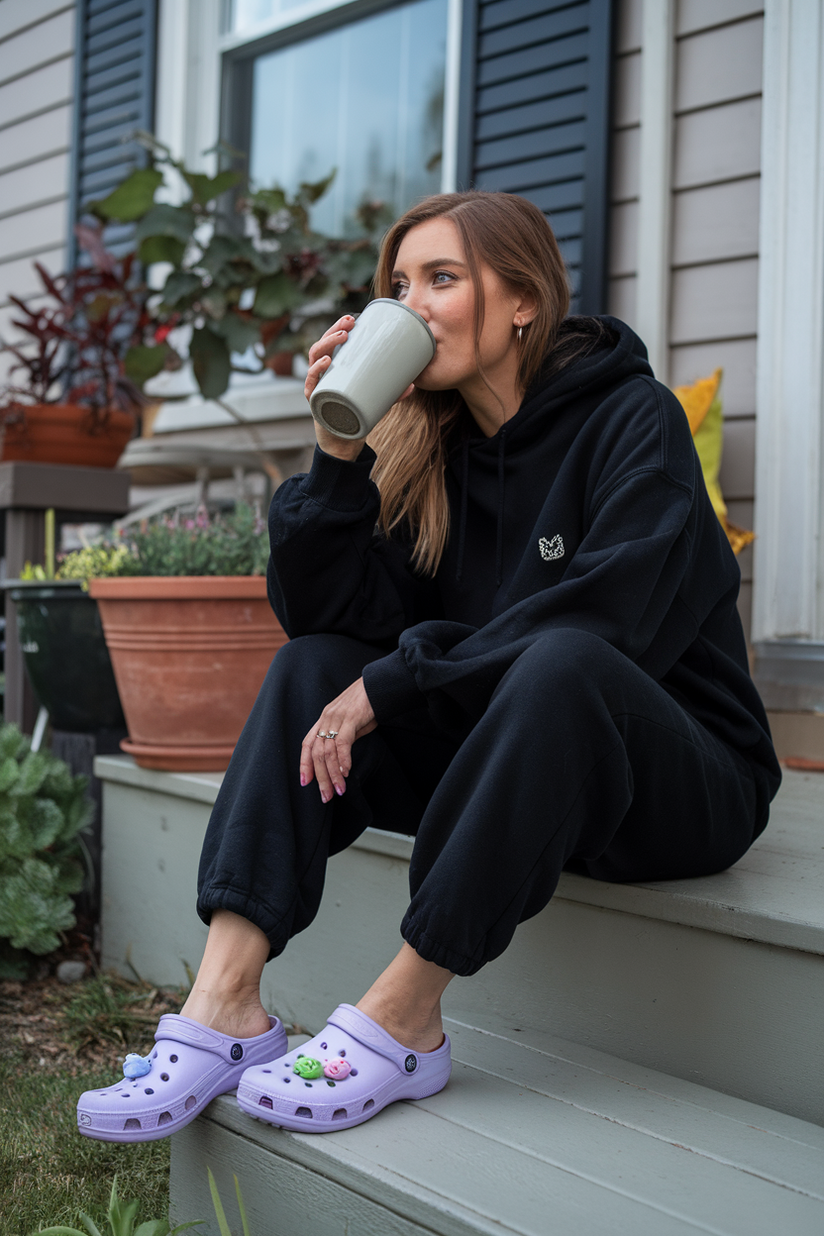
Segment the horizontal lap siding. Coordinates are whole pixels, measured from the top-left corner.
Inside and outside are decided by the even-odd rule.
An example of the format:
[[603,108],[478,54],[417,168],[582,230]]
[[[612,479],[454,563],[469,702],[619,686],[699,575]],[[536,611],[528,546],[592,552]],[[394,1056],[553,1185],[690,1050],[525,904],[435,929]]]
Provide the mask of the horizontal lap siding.
[[[754,496],[755,388],[760,170],[762,6],[750,0],[677,0],[676,15],[672,205],[670,338],[670,380],[675,386],[724,368],[723,396],[726,425],[721,479],[732,521],[751,528]],[[609,303],[611,313],[634,324],[638,245],[638,208],[643,0],[620,0],[616,11],[612,121],[612,171],[610,200]],[[742,573],[740,612],[749,632],[752,564],[749,549],[739,557]]]
[[[469,126],[471,133],[465,161],[465,178],[479,188],[518,193],[536,203],[550,218],[569,269],[574,295],[581,293],[581,269],[595,272],[584,293],[591,298],[602,273],[596,270],[604,220],[603,207],[598,214],[597,195],[599,124],[603,125],[604,89],[609,64],[598,62],[598,51],[607,27],[592,30],[593,23],[609,23],[610,4],[600,0],[490,0],[477,6],[474,81],[471,94]],[[606,152],[601,141],[601,162],[605,164]]]
[[[755,462],[755,373],[757,338],[758,241],[760,190],[761,83],[763,7],[748,0],[681,0],[677,11],[673,186],[672,291],[670,337],[672,382],[692,381],[720,366],[725,370],[722,392],[726,420],[721,482],[732,521],[752,528]],[[752,551],[747,549],[739,558],[742,573],[741,612],[746,632],[750,627]]]
[[[13,338],[11,294],[29,297],[40,289],[32,264],[36,259],[54,273],[65,267],[70,173],[71,120],[74,66],[75,6],[53,0],[2,0],[0,7],[0,338]],[[6,379],[10,363],[7,353],[0,352],[0,384]]]

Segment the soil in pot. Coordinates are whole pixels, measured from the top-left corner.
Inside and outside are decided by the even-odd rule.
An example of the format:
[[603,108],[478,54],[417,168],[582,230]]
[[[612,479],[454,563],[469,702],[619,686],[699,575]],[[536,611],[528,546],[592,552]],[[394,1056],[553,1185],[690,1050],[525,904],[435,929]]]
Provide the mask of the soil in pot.
[[91,580],[90,590],[98,603],[130,737],[120,745],[143,767],[173,771],[225,771],[272,659],[287,638],[268,605],[265,577],[133,577]]
[[125,731],[126,725],[97,606],[77,581],[14,582],[10,590],[17,607],[18,631],[27,671],[38,702],[48,710],[53,728],[71,732]]
[[89,408],[82,405],[41,404],[26,406],[22,420],[5,423],[2,441],[2,462],[21,461],[113,468],[134,432],[134,421],[131,414],[111,408],[97,424]]

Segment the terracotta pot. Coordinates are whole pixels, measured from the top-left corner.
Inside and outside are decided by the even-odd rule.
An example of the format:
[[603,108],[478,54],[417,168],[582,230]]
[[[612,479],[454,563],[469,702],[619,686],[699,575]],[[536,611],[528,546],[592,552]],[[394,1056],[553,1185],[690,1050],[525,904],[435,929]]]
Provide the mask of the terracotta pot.
[[114,409],[109,410],[104,423],[95,426],[90,408],[80,405],[39,404],[24,407],[25,415],[21,422],[5,424],[2,442],[2,460],[65,464],[110,468],[114,468],[134,430],[134,418],[128,413]]
[[90,593],[97,600],[129,733],[121,746],[141,767],[174,771],[224,771],[275,653],[287,639],[268,604],[265,577],[200,577],[136,577],[91,580]]

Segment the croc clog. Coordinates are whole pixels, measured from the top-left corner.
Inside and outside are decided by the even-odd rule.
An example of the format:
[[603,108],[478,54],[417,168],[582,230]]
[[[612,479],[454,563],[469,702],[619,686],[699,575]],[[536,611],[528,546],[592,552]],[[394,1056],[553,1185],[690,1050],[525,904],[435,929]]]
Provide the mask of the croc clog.
[[238,1085],[237,1102],[246,1113],[277,1126],[303,1132],[325,1132],[352,1127],[374,1116],[387,1105],[398,1100],[425,1098],[443,1089],[451,1074],[451,1048],[448,1036],[438,1050],[422,1054],[404,1047],[368,1016],[352,1006],[343,1003],[334,1011],[323,1031],[308,1042],[279,1059],[247,1067]]
[[279,1019],[270,1016],[270,1031],[258,1036],[237,1039],[207,1028],[188,1018],[177,1014],[167,1014],[161,1017],[155,1036],[156,1046],[147,1058],[127,1057],[122,1081],[103,1089],[84,1092],[78,1101],[77,1112],[78,1131],[84,1136],[104,1141],[129,1143],[156,1140],[170,1135],[191,1122],[215,1096],[234,1089],[249,1064],[276,1059],[287,1051],[286,1033]]

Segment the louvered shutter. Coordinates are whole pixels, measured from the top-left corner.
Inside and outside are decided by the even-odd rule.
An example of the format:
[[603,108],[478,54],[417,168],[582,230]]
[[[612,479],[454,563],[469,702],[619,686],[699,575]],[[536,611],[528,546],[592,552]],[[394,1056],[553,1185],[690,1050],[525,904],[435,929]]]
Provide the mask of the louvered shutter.
[[[78,0],[77,15],[76,91],[72,201],[74,219],[80,215],[87,202],[105,197],[132,169],[145,163],[145,152],[135,143],[122,140],[136,129],[153,130],[157,0]],[[115,248],[127,240],[132,228],[107,228],[107,243]]]
[[567,262],[573,287],[573,310],[590,313],[605,311],[605,279],[612,0],[465,0],[461,103],[462,114],[458,180],[465,186],[514,192],[532,200],[549,216]]

